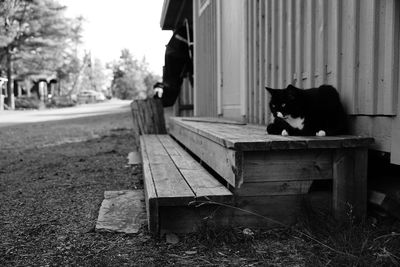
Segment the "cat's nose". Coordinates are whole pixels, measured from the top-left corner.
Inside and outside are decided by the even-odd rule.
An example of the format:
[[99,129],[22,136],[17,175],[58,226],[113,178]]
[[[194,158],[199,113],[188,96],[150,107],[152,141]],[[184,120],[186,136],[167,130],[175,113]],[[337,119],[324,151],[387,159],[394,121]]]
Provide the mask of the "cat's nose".
[[284,117],[282,113],[281,112],[277,112],[277,117],[282,118]]

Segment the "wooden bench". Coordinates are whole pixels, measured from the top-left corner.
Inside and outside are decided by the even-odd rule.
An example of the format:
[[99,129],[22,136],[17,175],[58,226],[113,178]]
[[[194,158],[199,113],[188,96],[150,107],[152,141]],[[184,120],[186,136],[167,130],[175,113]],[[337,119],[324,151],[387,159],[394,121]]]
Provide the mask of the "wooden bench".
[[[326,180],[332,180],[332,188],[330,200],[333,213],[339,220],[346,219],[350,207],[356,216],[364,216],[366,211],[367,183],[367,148],[373,142],[372,138],[356,136],[310,137],[279,136],[266,134],[264,126],[247,125],[206,118],[172,118],[170,122],[170,133],[185,146],[222,177],[235,193],[235,205],[240,208],[249,210],[264,216],[273,218],[285,223],[290,223],[299,209],[300,200],[308,194],[310,187],[315,181]],[[238,223],[249,223],[249,218],[243,214],[238,214],[235,219]],[[239,219],[243,215],[244,220]]]
[[[169,135],[142,135],[140,138],[140,143],[143,165],[145,197],[146,203],[149,230],[154,234],[158,234],[164,232],[190,232],[194,231],[204,217],[211,215],[219,207],[210,205],[204,205],[197,207],[194,205],[190,205],[193,201],[209,199],[224,203],[232,204],[232,193],[211,175],[197,162],[178,144]],[[230,218],[226,214],[220,213],[216,213],[214,219],[222,223],[226,222]]]

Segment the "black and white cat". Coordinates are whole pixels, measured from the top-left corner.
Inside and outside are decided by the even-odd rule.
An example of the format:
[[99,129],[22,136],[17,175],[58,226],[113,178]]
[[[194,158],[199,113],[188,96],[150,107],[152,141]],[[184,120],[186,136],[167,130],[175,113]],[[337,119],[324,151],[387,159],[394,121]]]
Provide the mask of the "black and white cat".
[[271,95],[269,106],[274,119],[267,127],[268,134],[272,134],[302,136],[315,136],[338,135],[347,133],[347,116],[341,103],[339,95],[335,88],[329,85],[323,85],[317,88],[303,90],[290,85],[285,89],[276,89],[266,88]]

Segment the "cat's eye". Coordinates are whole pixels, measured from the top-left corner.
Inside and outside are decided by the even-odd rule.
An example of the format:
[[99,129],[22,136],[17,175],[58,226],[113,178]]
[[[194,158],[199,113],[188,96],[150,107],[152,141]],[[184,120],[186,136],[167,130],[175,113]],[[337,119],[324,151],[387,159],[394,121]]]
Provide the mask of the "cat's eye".
[[287,105],[284,103],[280,106],[285,107]]

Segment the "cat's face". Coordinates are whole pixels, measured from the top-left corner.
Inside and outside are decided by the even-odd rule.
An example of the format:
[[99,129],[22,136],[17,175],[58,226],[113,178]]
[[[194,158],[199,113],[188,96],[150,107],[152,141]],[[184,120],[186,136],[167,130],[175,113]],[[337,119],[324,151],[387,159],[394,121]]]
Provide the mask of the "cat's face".
[[274,117],[286,118],[290,116],[293,118],[296,118],[302,116],[301,99],[298,90],[300,90],[291,85],[290,85],[285,89],[274,89],[266,87],[266,89],[271,95],[269,106],[272,113]]

